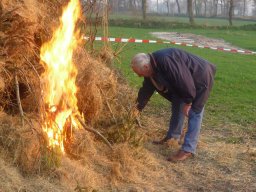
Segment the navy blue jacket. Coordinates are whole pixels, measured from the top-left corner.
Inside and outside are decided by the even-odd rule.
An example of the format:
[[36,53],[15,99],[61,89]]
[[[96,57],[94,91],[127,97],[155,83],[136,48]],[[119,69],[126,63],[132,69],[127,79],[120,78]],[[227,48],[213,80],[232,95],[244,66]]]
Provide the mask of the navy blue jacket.
[[[197,112],[200,112],[203,108],[209,96],[214,80],[214,76],[216,71],[216,67],[209,62],[199,57],[179,49],[173,48],[166,48],[168,49],[163,49],[150,54],[150,59],[152,67],[154,72],[153,77],[155,83],[152,83],[152,80],[150,78],[144,77],[143,85],[140,89],[138,93],[137,104],[137,108],[141,111],[145,106],[154,92],[156,91],[171,102],[174,94],[179,97],[185,102],[183,103],[192,104],[192,109]],[[160,85],[156,86],[155,84]],[[161,87],[161,90],[158,88]]]

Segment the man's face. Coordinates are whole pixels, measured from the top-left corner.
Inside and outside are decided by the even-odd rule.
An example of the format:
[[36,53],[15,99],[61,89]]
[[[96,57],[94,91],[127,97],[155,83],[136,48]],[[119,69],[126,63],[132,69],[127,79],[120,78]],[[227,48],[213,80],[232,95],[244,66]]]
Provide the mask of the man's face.
[[149,67],[145,65],[144,67],[139,69],[135,67],[132,67],[133,71],[140,77],[150,77],[152,73]]

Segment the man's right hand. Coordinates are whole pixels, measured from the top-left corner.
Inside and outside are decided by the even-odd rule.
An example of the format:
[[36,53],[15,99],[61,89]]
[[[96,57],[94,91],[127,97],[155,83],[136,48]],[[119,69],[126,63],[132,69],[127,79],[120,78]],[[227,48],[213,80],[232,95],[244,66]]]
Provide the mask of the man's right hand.
[[133,107],[130,112],[130,117],[133,118],[137,119],[140,115],[140,111],[135,107]]
[[185,104],[183,108],[183,114],[188,117],[189,116],[189,112],[191,109],[191,104]]

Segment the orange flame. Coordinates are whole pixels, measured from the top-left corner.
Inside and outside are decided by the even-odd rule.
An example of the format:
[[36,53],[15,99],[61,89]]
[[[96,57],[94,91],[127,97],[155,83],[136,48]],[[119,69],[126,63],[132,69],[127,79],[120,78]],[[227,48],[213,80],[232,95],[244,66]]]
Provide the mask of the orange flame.
[[72,117],[78,112],[77,104],[77,100],[76,96],[77,88],[75,84],[77,74],[77,70],[72,61],[73,52],[77,46],[80,38],[79,31],[75,31],[75,26],[80,14],[80,7],[79,0],[71,0],[67,6],[63,11],[62,17],[60,19],[60,25],[55,31],[51,40],[43,45],[41,46],[40,55],[41,60],[44,65],[46,70],[42,77],[44,81],[44,88],[43,92],[44,96],[44,101],[47,106],[45,123],[43,130],[48,134],[48,146],[55,148],[59,148],[64,153],[64,143],[66,135],[65,127],[70,126],[70,130],[75,123]]

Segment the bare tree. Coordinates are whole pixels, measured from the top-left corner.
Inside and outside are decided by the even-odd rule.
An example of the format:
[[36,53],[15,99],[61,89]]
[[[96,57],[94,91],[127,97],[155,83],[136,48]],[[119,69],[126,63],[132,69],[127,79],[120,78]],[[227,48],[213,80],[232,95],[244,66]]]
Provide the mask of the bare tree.
[[206,16],[206,11],[207,10],[204,11],[205,15],[204,13],[203,15],[203,10],[206,9],[206,5],[206,1],[208,0],[195,0],[194,3],[194,7],[196,15],[197,16],[204,16],[202,15]]
[[203,0],[204,4],[204,15],[206,18],[207,14],[206,16],[207,12],[207,0]]
[[230,0],[224,0],[224,16],[228,15],[229,14]]
[[143,20],[146,20],[146,16],[147,6],[147,0],[142,0],[142,8]]
[[157,14],[159,10],[159,1],[157,0]]
[[197,0],[194,0],[194,6],[195,10],[195,14],[197,17],[199,12],[197,4]]
[[243,16],[245,16],[246,8],[246,0],[243,0]]
[[221,16],[225,15],[224,12],[225,14],[224,6],[225,8],[225,4],[224,0],[220,0],[221,10],[220,8],[221,13],[220,14]]
[[177,7],[178,11],[178,15],[182,14],[181,13],[180,4],[179,5],[179,0],[176,0]]
[[234,0],[234,10],[236,13],[236,15],[240,16],[244,16],[246,15],[246,11],[247,5],[246,7],[248,0],[241,0],[243,1],[239,0],[241,1],[237,0]]
[[[242,8],[242,14],[241,12],[242,16],[246,16],[247,12],[247,4],[249,3],[253,3],[253,1],[249,0],[243,0],[242,4],[241,2],[242,6],[241,4]],[[252,5],[251,9],[253,7]]]
[[194,25],[195,24],[194,20],[193,9],[193,0],[187,0],[187,12],[189,17],[189,21],[191,25]]
[[234,4],[233,0],[229,0],[229,25],[231,26],[234,24],[232,23],[234,8]]
[[213,4],[214,3],[213,7],[214,5],[214,9],[212,10],[214,10],[213,15],[215,18],[218,14],[218,5],[219,1],[218,0],[214,0]]
[[170,14],[170,1],[168,0],[163,1],[166,3],[167,13],[168,17]]
[[253,0],[253,14],[256,15],[256,0]]
[[117,2],[117,11],[121,11],[120,10],[123,6],[124,8],[125,2],[124,0],[120,0],[118,1]]
[[206,4],[206,0],[197,0],[196,6],[195,10],[196,8],[197,14],[197,15],[204,16],[206,16],[206,6],[207,8]]
[[132,12],[133,11],[135,10],[135,6],[134,2],[135,4],[134,0],[129,0],[129,8]]

